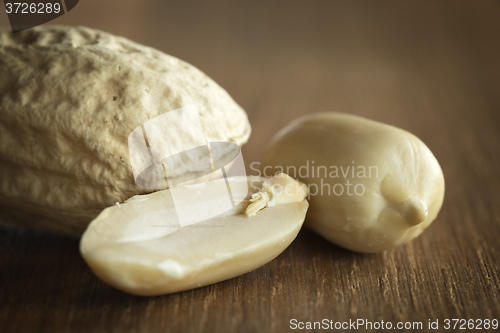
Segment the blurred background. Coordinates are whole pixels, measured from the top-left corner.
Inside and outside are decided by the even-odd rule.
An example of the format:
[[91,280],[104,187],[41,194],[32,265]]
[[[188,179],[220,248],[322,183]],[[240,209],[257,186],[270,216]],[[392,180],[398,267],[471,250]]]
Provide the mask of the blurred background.
[[[400,127],[417,135],[430,147],[442,166],[446,181],[445,201],[439,217],[422,236],[402,247],[375,255],[363,255],[342,250],[305,229],[283,254],[266,266],[243,276],[203,288],[158,298],[137,298],[114,291],[95,278],[80,259],[77,241],[36,232],[0,228],[0,252],[9,254],[0,257],[0,302],[6,306],[0,312],[0,326],[12,331],[148,331],[287,332],[290,318],[305,320],[337,319],[346,320],[360,318],[389,321],[458,318],[500,318],[500,245],[500,77],[500,0],[440,0],[320,0],[228,1],[82,0],[72,11],[48,24],[82,25],[120,35],[185,60],[202,70],[223,87],[246,110],[254,131],[242,151],[246,164],[257,161],[271,136],[296,117],[312,112],[333,111],[355,114]],[[0,12],[0,26],[8,26],[7,14]]]

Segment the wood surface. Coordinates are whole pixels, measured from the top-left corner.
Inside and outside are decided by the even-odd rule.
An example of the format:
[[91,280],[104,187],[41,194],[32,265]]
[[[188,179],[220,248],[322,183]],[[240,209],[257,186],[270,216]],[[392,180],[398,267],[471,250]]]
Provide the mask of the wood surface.
[[[365,255],[342,250],[304,228],[285,252],[269,264],[245,275],[203,288],[159,297],[135,297],[117,291],[98,281],[79,256],[78,240],[6,226],[0,227],[0,332],[290,332],[290,320],[307,321],[363,319],[383,322],[414,321],[424,322],[456,318],[471,319],[500,318],[500,148],[500,2],[491,0],[477,1],[367,1],[107,1],[87,0],[51,24],[85,25],[125,36],[183,59],[200,68],[226,89],[247,112],[254,131],[243,152],[247,166],[258,160],[266,143],[279,129],[298,116],[319,111],[338,111],[360,115],[406,129],[421,138],[432,150],[442,166],[446,181],[445,201],[438,218],[420,237],[406,245],[380,254]],[[6,13],[0,13],[0,25],[8,25]]]

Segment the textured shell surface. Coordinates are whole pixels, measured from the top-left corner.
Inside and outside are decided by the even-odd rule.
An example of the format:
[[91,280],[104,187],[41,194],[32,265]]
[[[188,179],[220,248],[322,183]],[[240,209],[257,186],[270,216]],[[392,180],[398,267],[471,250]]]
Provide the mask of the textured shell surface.
[[[13,34],[7,29],[0,30],[0,215],[17,223],[63,233],[80,235],[91,220],[105,207],[151,191],[137,186],[134,180],[128,149],[128,137],[132,131],[154,117],[190,105],[196,105],[207,142],[232,142],[242,145],[247,141],[251,131],[246,113],[232,99],[228,93],[198,69],[183,61],[156,50],[110,34],[83,27],[47,26]],[[178,150],[191,143],[188,135],[163,143]]]

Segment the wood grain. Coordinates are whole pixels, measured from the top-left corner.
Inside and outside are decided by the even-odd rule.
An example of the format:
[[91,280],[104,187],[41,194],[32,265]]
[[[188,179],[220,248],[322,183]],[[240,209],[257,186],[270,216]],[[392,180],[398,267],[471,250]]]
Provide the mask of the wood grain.
[[[500,318],[500,176],[500,5],[498,1],[286,1],[204,2],[168,1],[90,1],[82,1],[74,10],[52,23],[86,25],[126,36],[191,62],[219,82],[247,110],[254,132],[243,151],[247,166],[258,159],[266,143],[274,133],[294,118],[307,113],[330,110],[357,114],[401,127],[417,135],[430,147],[442,165],[446,181],[446,197],[440,216],[423,235],[407,245],[380,254],[362,255],[338,248],[305,229],[285,252],[266,266],[242,276],[210,286],[167,296],[146,298],[131,296],[111,289],[93,276],[80,257],[77,240],[5,226],[0,227],[0,332],[290,332],[290,318],[305,321],[364,319],[372,321],[422,321],[426,327],[428,320]],[[8,24],[5,14],[0,14],[0,25]]]

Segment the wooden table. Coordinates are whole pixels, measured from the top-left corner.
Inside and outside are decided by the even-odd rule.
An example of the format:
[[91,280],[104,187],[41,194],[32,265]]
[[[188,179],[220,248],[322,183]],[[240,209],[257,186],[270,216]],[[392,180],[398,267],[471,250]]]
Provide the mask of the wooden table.
[[[221,84],[247,112],[253,127],[253,135],[243,151],[247,165],[258,160],[265,144],[274,133],[294,118],[307,113],[332,110],[356,114],[401,127],[417,135],[428,145],[440,162],[446,178],[446,197],[440,216],[422,236],[406,245],[380,254],[367,255],[350,252],[334,246],[308,230],[303,230],[293,244],[274,261],[248,274],[207,287],[160,297],[135,297],[117,291],[100,282],[87,268],[78,253],[78,240],[5,226],[0,228],[0,332],[285,332],[291,330],[290,320],[307,321],[333,320],[339,322],[360,319],[375,322],[422,322],[425,329],[429,320],[439,320],[440,332],[444,331],[443,319],[500,319],[500,148],[500,2],[491,0],[417,1],[234,1],[211,3],[144,1],[88,1],[52,23],[86,25],[119,34],[177,56],[199,67]],[[0,13],[0,24],[7,25],[6,15]]]

